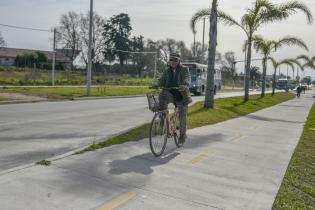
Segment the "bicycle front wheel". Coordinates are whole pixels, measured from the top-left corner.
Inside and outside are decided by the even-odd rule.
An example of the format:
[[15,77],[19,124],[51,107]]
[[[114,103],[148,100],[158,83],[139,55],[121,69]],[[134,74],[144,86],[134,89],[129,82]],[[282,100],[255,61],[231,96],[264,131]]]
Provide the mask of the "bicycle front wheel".
[[180,127],[179,116],[178,110],[174,110],[176,111],[174,112],[171,118],[173,130],[173,136],[175,143],[178,148],[179,148],[184,144],[179,143],[179,138],[180,130],[179,132]]
[[162,155],[166,147],[167,141],[167,122],[166,117],[164,113],[157,113],[153,118],[151,123],[150,130],[149,140],[150,144],[151,152],[152,150],[153,155],[157,157]]

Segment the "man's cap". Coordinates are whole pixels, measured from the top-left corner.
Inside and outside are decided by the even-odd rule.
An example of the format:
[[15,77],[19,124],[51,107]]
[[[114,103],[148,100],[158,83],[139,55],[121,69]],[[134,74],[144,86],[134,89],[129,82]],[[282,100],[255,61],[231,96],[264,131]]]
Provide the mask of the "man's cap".
[[180,54],[178,53],[170,53],[170,59],[173,59],[171,58],[181,60]]

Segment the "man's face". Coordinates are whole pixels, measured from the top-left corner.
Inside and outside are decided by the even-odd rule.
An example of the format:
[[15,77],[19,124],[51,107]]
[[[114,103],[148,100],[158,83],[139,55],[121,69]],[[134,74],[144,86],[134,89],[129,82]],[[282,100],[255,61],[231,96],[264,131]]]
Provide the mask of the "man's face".
[[170,58],[170,62],[169,60],[170,65],[172,68],[176,68],[179,63],[179,60],[176,58]]

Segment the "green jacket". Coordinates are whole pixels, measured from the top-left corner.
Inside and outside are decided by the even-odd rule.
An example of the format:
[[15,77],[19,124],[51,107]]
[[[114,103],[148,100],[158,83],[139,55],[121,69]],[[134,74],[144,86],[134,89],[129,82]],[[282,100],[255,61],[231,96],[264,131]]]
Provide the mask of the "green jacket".
[[[191,96],[189,91],[190,77],[189,68],[182,65],[180,63],[177,67],[176,72],[175,76],[173,72],[173,71],[170,66],[166,69],[164,71],[158,81],[159,86],[167,88],[172,87],[177,87],[181,85],[183,85],[187,87],[185,91],[180,93],[184,96],[183,97],[184,103],[187,104],[191,103]],[[174,76],[176,77],[174,79],[176,80],[172,80]]]

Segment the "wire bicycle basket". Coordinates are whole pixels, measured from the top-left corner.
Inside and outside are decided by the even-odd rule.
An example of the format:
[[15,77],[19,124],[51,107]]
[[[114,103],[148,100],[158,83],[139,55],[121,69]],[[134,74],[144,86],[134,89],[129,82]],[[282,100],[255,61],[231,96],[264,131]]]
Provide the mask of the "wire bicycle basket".
[[153,112],[155,112],[159,111],[159,93],[157,92],[151,92],[153,93],[148,93],[147,96],[149,109]]

